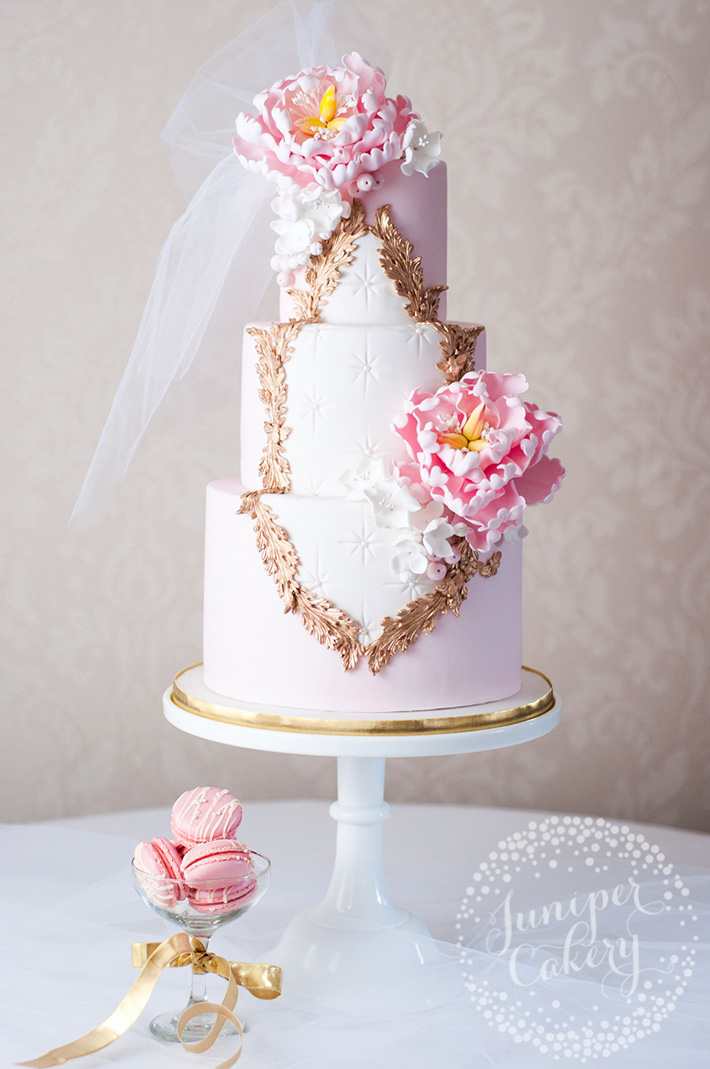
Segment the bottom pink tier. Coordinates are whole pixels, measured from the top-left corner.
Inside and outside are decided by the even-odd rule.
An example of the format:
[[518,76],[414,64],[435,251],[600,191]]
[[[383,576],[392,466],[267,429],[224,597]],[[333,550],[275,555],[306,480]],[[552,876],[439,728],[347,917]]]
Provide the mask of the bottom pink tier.
[[237,700],[330,712],[399,712],[467,706],[514,696],[521,687],[521,544],[505,544],[499,573],[491,578],[473,577],[458,619],[451,614],[439,617],[433,633],[423,635],[406,651],[397,655],[374,677],[363,658],[356,668],[346,672],[337,653],[322,646],[305,630],[297,616],[285,613],[273,579],[267,574],[258,551],[251,517],[237,514],[243,486],[234,478],[211,483],[207,491],[204,629],[204,681],[211,690]]

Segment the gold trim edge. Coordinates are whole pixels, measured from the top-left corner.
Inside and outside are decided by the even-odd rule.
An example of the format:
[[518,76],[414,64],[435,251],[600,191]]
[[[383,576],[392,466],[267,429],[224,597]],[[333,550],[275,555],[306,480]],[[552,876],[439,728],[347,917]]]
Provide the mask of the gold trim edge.
[[357,721],[350,719],[340,719],[305,717],[222,706],[190,695],[180,687],[178,680],[188,672],[201,665],[197,664],[184,669],[175,676],[171,694],[172,703],[184,711],[208,719],[255,729],[305,734],[362,736],[407,736],[449,734],[504,727],[532,720],[553,710],[556,702],[550,679],[540,671],[522,665],[523,670],[541,677],[548,685],[548,690],[540,697],[522,705],[480,713],[470,713],[460,716]]

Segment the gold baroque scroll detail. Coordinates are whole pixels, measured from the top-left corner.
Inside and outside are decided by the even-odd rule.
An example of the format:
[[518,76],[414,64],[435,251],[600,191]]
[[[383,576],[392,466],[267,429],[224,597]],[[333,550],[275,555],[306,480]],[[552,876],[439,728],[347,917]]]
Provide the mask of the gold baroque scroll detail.
[[393,282],[397,295],[405,299],[405,311],[417,322],[438,322],[438,311],[441,294],[448,288],[444,285],[440,285],[424,288],[422,263],[420,256],[413,257],[413,245],[401,235],[391,220],[389,212],[389,205],[384,205],[375,212],[375,222],[369,229],[380,241],[380,262],[385,275]]
[[437,369],[441,371],[447,385],[462,378],[466,374],[475,369],[475,353],[477,341],[485,327],[479,325],[468,327],[453,323],[445,323],[437,321],[433,324],[442,336],[439,343],[443,358],[436,365]]
[[258,549],[267,572],[274,580],[287,612],[298,613],[305,628],[322,645],[339,653],[346,671],[353,668],[366,650],[359,638],[360,626],[349,616],[326,599],[315,595],[297,580],[300,559],[284,528],[279,525],[273,511],[262,499],[262,491],[243,494],[239,514],[249,513],[254,520]]
[[486,562],[481,562],[476,552],[463,537],[453,541],[461,553],[460,561],[449,567],[446,576],[434,591],[409,603],[393,617],[386,617],[383,623],[383,631],[379,638],[368,647],[368,662],[370,672],[374,675],[387,665],[395,654],[404,652],[416,641],[421,633],[428,634],[435,628],[438,615],[451,611],[455,616],[459,615],[461,605],[468,595],[467,582],[478,572],[485,577],[496,575],[501,557],[500,551],[495,552]]
[[357,200],[353,200],[350,216],[346,219],[342,219],[334,231],[323,243],[323,248],[321,253],[311,257],[305,276],[307,290],[294,289],[289,291],[289,296],[293,302],[295,318],[303,322],[315,322],[319,320],[321,307],[333,293],[339,281],[341,268],[351,264],[358,239],[368,231],[365,221],[365,213],[362,204]]
[[291,431],[286,425],[288,387],[284,364],[290,358],[292,347],[301,325],[292,321],[287,323],[272,323],[269,329],[253,327],[247,330],[253,338],[259,358],[256,368],[260,383],[259,398],[267,409],[264,427],[267,439],[259,465],[259,472],[265,489],[271,492],[285,492],[291,489],[290,466],[282,448]]

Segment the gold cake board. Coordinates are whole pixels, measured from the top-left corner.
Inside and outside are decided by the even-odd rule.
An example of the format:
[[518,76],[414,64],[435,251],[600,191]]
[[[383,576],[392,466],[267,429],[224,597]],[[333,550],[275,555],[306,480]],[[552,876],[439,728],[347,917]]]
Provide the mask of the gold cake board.
[[391,713],[385,718],[382,714],[352,713],[327,716],[322,713],[283,707],[267,706],[230,699],[209,690],[202,679],[202,667],[199,663],[177,673],[170,695],[171,702],[181,710],[206,719],[241,727],[281,732],[341,736],[419,736],[452,734],[508,727],[530,721],[553,711],[558,705],[550,679],[538,670],[522,666],[522,687],[513,697],[500,701],[446,709]]

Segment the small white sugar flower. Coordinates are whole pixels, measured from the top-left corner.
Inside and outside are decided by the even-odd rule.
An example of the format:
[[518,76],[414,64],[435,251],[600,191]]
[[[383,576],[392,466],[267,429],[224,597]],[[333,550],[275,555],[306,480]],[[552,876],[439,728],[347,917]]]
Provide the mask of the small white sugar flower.
[[429,563],[426,551],[421,541],[421,533],[411,528],[409,531],[403,531],[395,541],[395,546],[399,547],[399,552],[395,554],[392,560],[392,567],[395,573],[406,578],[408,573],[416,576],[420,576],[426,573]]
[[367,501],[371,505],[377,526],[390,529],[409,528],[409,516],[420,509],[420,505],[405,486],[400,485],[396,478],[390,474],[384,460],[375,458],[362,457],[354,468],[344,474],[340,481],[348,491],[348,499],[355,501]]
[[341,218],[348,218],[351,210],[351,205],[343,200],[338,189],[326,191],[321,187],[313,183],[301,192],[302,208],[305,215],[313,224],[315,232],[321,240],[325,240],[334,230]]
[[314,235],[313,227],[309,220],[303,219],[294,221],[282,220],[271,223],[271,227],[279,236],[275,245],[275,250],[278,255],[286,258],[288,268],[293,269],[305,265],[309,258]]
[[422,534],[422,542],[430,559],[445,559],[451,555],[452,549],[449,541],[454,535],[454,527],[442,519],[435,519],[427,525]]
[[427,176],[430,170],[440,162],[442,133],[438,132],[429,133],[424,122],[418,119],[412,119],[408,125],[403,137],[402,146],[404,150],[404,159],[401,165],[402,172],[409,177],[416,170]]
[[351,208],[350,204],[343,201],[338,190],[326,191],[314,183],[303,189],[284,183],[279,185],[277,195],[270,205],[279,218],[269,225],[279,235],[275,248],[278,256],[282,257],[284,266],[292,270],[306,264],[310,256],[319,254],[322,250],[322,242],[330,236],[341,218],[348,218]]

